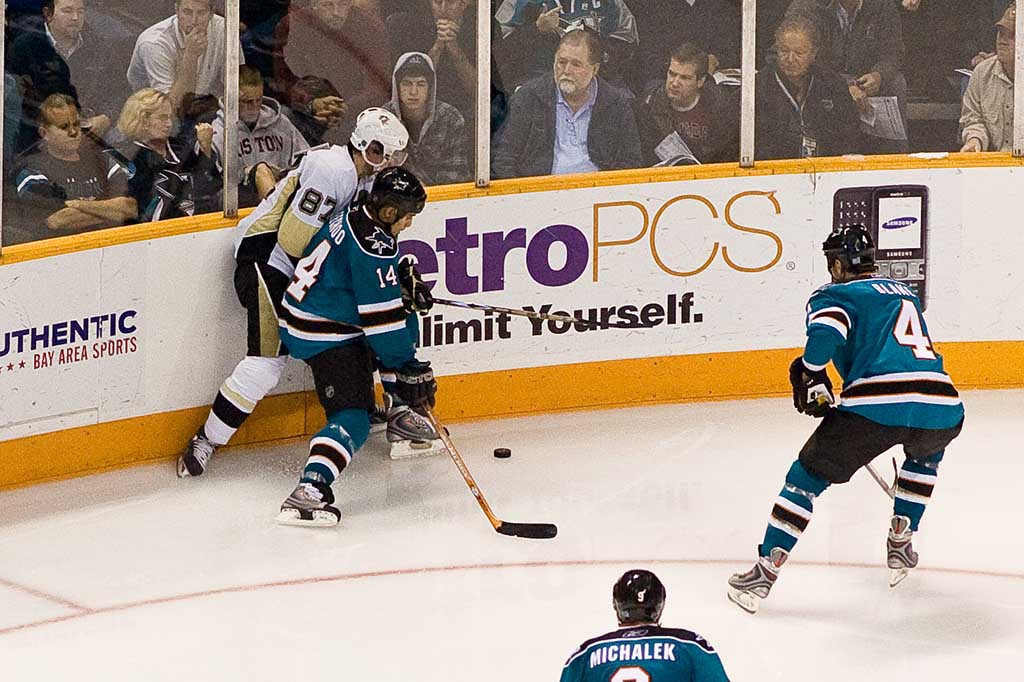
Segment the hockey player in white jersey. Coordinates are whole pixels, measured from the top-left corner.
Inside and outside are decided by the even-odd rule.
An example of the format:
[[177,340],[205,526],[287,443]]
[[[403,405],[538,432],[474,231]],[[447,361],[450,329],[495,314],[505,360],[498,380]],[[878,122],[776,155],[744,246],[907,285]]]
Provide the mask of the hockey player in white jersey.
[[310,239],[324,223],[345,212],[359,190],[370,188],[375,173],[386,167],[402,165],[409,136],[402,122],[389,111],[373,107],[359,114],[349,144],[316,147],[303,154],[296,165],[277,184],[272,192],[236,227],[234,285],[238,299],[247,312],[247,353],[219,389],[207,419],[178,459],[177,472],[180,477],[202,475],[217,447],[226,444],[260,401],[278,383],[288,354],[278,335],[278,313],[283,294]]

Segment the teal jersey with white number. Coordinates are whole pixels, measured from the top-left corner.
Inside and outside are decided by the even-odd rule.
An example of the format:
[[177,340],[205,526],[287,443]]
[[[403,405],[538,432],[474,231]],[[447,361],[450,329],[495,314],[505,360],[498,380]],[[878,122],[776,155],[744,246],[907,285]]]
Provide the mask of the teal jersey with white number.
[[673,682],[684,680],[688,682],[729,682],[718,654],[706,640],[692,631],[647,625],[624,628],[584,642],[568,660],[563,668],[559,682]]
[[874,276],[843,283],[823,286],[812,294],[807,307],[807,339],[803,361],[811,370],[822,369],[831,361],[844,381],[838,409],[852,412],[883,425],[932,429],[949,428],[960,422],[965,412],[955,386],[944,370],[942,358],[933,347],[918,299],[908,287],[891,279]]
[[282,313],[279,321],[282,340],[293,357],[307,359],[335,346],[351,343],[364,336],[384,368],[397,369],[415,357],[414,334],[407,324],[409,316],[403,307],[397,274],[398,240],[370,218],[363,205],[355,204],[350,210],[321,227],[310,241],[282,301]]

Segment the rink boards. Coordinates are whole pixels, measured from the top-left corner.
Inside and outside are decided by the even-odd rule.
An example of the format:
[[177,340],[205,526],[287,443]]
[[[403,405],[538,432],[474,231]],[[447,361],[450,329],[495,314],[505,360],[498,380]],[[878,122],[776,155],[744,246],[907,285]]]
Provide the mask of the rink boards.
[[[403,250],[416,255],[425,278],[445,298],[636,324],[640,329],[595,328],[438,306],[421,321],[421,355],[432,361],[440,378],[440,414],[447,419],[461,419],[629,404],[764,396],[788,391],[785,367],[803,341],[804,305],[811,290],[828,280],[820,245],[832,228],[834,200],[841,190],[912,185],[927,187],[926,300],[928,324],[954,378],[963,387],[1023,386],[1024,292],[1024,235],[1019,228],[1021,168],[1006,156],[978,155],[976,167],[956,168],[950,159],[762,163],[752,172],[723,166],[500,182],[484,192],[460,185],[433,190],[427,208],[402,238]],[[207,405],[244,350],[244,317],[232,291],[231,220],[204,218],[127,228],[5,249],[0,275],[0,487],[171,457],[204,418]],[[276,390],[237,436],[241,443],[308,434],[322,418],[307,371],[295,361]],[[884,238],[896,245],[917,218],[896,212],[886,216]]]

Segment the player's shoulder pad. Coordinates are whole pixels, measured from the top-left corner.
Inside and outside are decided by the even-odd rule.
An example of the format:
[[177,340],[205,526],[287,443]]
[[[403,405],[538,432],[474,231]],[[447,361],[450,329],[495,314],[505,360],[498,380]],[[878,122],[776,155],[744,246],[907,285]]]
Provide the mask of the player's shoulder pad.
[[398,252],[398,242],[396,238],[367,215],[365,205],[356,204],[352,206],[348,214],[348,220],[354,239],[355,244],[366,254],[375,258],[388,259],[396,257]]
[[695,644],[708,653],[716,653],[711,644],[699,634],[685,629],[656,627],[646,636],[653,637],[668,637]]
[[575,649],[566,661],[565,665],[568,666],[573,660],[592,646],[600,643],[604,641],[619,639],[623,630],[615,630],[586,640]]

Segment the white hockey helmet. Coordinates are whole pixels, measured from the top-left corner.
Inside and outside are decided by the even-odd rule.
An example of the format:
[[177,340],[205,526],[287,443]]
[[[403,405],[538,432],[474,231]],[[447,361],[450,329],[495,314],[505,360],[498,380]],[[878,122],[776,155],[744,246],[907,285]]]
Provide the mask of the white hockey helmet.
[[[372,107],[362,111],[358,116],[350,140],[353,147],[361,152],[365,161],[376,171],[388,166],[400,166],[408,158],[405,149],[409,140],[409,134],[398,116],[383,108]],[[379,143],[381,150],[370,148],[373,143]]]

